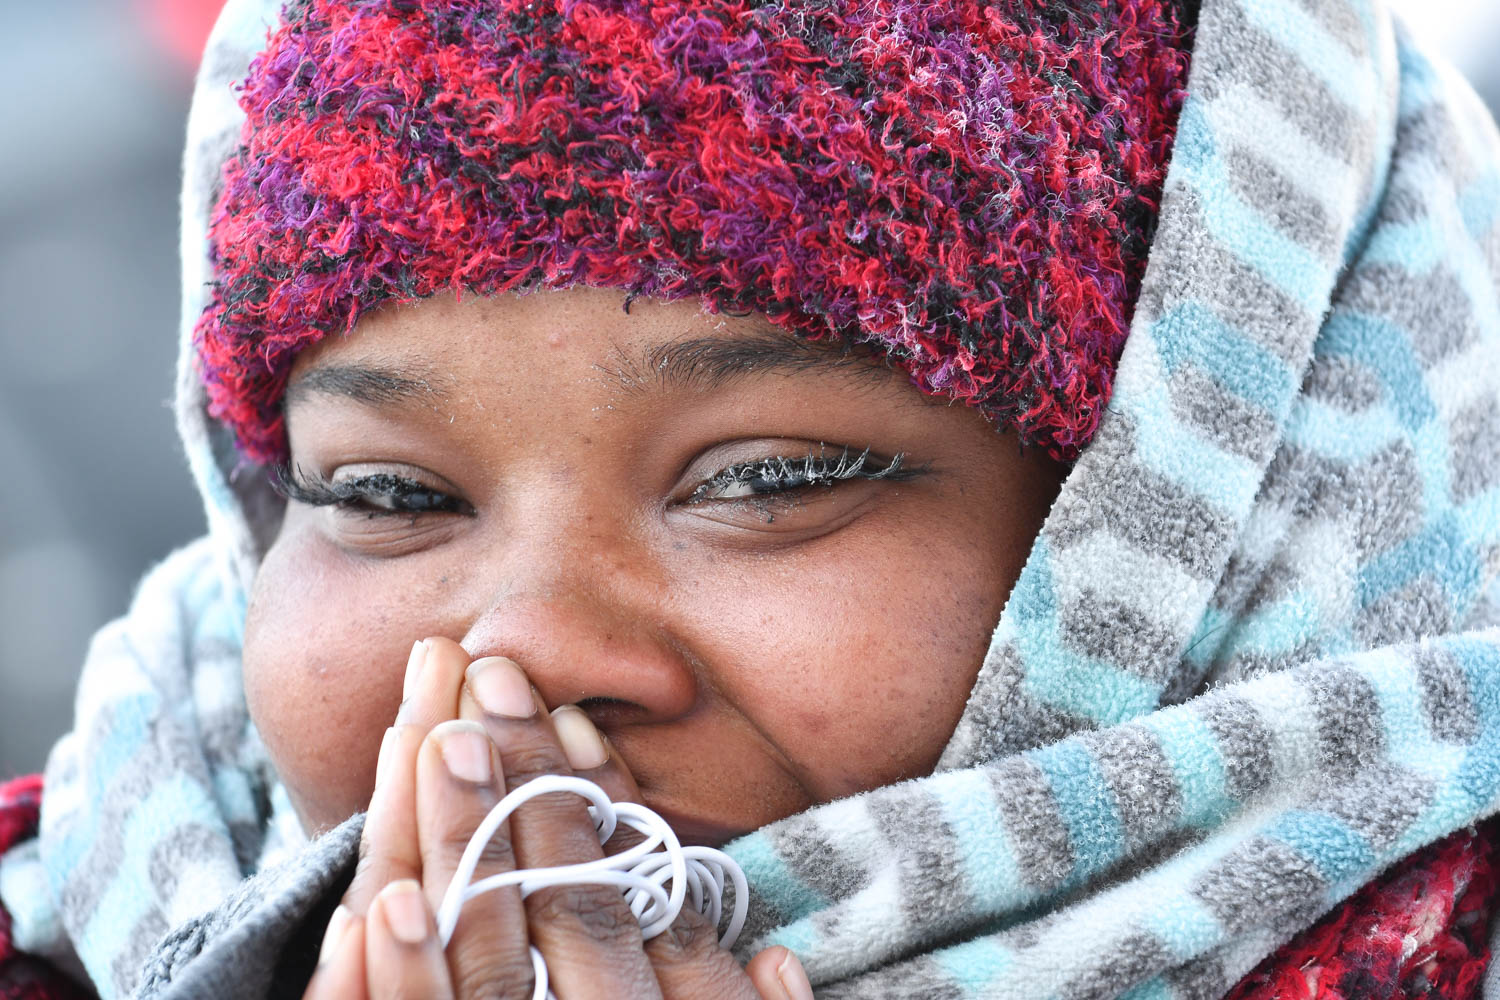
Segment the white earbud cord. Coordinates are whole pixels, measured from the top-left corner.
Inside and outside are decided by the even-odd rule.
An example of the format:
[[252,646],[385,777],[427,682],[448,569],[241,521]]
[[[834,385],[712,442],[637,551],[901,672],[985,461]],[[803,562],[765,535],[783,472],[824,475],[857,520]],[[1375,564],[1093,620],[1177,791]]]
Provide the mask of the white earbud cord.
[[[506,886],[519,885],[523,898],[542,888],[565,885],[601,884],[619,886],[647,941],[669,928],[690,898],[691,906],[717,926],[722,922],[726,880],[734,886],[733,912],[719,942],[723,948],[732,948],[743,927],[748,906],[748,885],[740,866],[720,850],[698,846],[684,847],[663,818],[645,806],[629,802],[613,803],[595,783],[573,776],[543,775],[515,789],[494,806],[472,835],[435,916],[442,945],[447,948],[464,903],[480,894]],[[471,882],[481,854],[498,829],[519,806],[534,797],[556,792],[572,793],[587,799],[601,845],[608,841],[621,821],[643,834],[646,839],[626,851],[594,861],[564,866],[506,872]],[[533,1000],[556,1000],[548,988],[547,968],[541,953],[533,945],[531,955],[535,978]]]

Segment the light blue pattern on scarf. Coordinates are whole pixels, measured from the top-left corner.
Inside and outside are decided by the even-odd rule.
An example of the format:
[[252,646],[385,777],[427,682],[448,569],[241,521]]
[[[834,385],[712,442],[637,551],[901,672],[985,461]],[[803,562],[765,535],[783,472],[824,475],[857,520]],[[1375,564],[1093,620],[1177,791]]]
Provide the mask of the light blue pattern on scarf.
[[[802,957],[823,997],[1183,998],[1221,993],[1287,937],[1397,858],[1500,808],[1500,630],[1500,603],[1483,601],[1500,566],[1500,142],[1474,99],[1403,40],[1377,0],[1204,0],[1194,65],[1149,271],[1104,425],[1073,471],[1014,588],[964,716],[935,775],[790,817],[731,845],[753,882],[755,922],[744,948],[784,943]],[[297,845],[267,834],[287,810],[236,692],[245,596],[265,531],[263,479],[236,466],[203,411],[201,387],[184,359],[178,419],[210,514],[211,538],[175,556],[147,578],[129,616],[100,636],[90,657],[75,730],[49,764],[41,854],[58,910],[8,898],[22,946],[45,952],[58,917],[104,996],[126,996],[155,937],[231,893],[265,856]],[[242,75],[272,4],[233,0],[217,30],[191,122],[185,200],[184,358],[206,275],[203,234],[218,164],[237,136],[237,114],[219,91]]]

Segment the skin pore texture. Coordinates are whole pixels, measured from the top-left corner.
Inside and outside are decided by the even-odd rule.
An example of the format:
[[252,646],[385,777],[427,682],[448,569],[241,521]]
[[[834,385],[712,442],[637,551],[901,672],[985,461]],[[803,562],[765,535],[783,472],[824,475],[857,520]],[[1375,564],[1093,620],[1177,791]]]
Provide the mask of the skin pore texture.
[[285,397],[291,449],[288,512],[255,580],[244,643],[245,686],[252,716],[307,830],[320,832],[368,805],[383,734],[397,714],[412,641],[438,635],[460,642],[470,657],[505,656],[520,664],[549,708],[576,703],[610,740],[650,804],[692,841],[715,844],[823,801],[930,772],[959,717],[1008,593],[1059,486],[1062,470],[966,408],[922,396],[901,372],[878,360],[792,339],[761,317],[709,316],[694,302],[633,301],[627,314],[619,291],[581,288],[488,298],[446,296],[368,313],[349,336],[331,336],[299,358]]

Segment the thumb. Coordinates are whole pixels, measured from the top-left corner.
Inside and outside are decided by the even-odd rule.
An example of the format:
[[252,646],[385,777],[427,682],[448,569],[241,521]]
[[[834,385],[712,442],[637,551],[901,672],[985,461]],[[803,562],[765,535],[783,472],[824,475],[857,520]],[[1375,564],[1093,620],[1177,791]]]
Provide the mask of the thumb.
[[815,1000],[810,981],[801,963],[791,951],[781,946],[773,946],[758,953],[746,966],[746,971],[763,1000]]

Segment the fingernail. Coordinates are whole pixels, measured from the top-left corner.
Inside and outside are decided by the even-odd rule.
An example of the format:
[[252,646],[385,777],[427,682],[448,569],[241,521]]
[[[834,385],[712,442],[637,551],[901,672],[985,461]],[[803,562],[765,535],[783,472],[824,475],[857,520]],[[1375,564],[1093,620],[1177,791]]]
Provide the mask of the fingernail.
[[488,713],[515,719],[531,718],[536,712],[536,703],[529,680],[518,665],[505,657],[485,657],[473,662],[466,670],[467,683],[476,700]]
[[477,784],[489,783],[492,776],[490,748],[492,744],[481,725],[463,719],[442,724],[433,732],[439,742],[444,763],[452,775],[462,781]]
[[386,729],[382,741],[377,762],[376,787],[380,787],[385,781],[390,769],[393,755],[392,747],[395,741],[396,730],[394,726]]
[[402,879],[389,884],[381,892],[379,898],[384,909],[387,923],[395,937],[404,944],[419,945],[426,939],[428,932],[428,920],[425,903],[417,881],[410,879]]
[[414,693],[426,660],[427,644],[425,640],[418,640],[414,644],[410,653],[403,683],[403,702],[410,700]]
[[325,964],[333,957],[340,941],[348,929],[351,918],[351,913],[347,907],[341,904],[333,911],[322,940],[318,961],[319,966]]
[[603,765],[608,757],[608,752],[598,731],[586,714],[575,706],[561,706],[551,714],[557,734],[570,766],[576,770],[589,770]]
[[778,979],[790,1000],[814,1000],[813,991],[808,977],[800,962],[792,952],[788,951],[777,972]]

